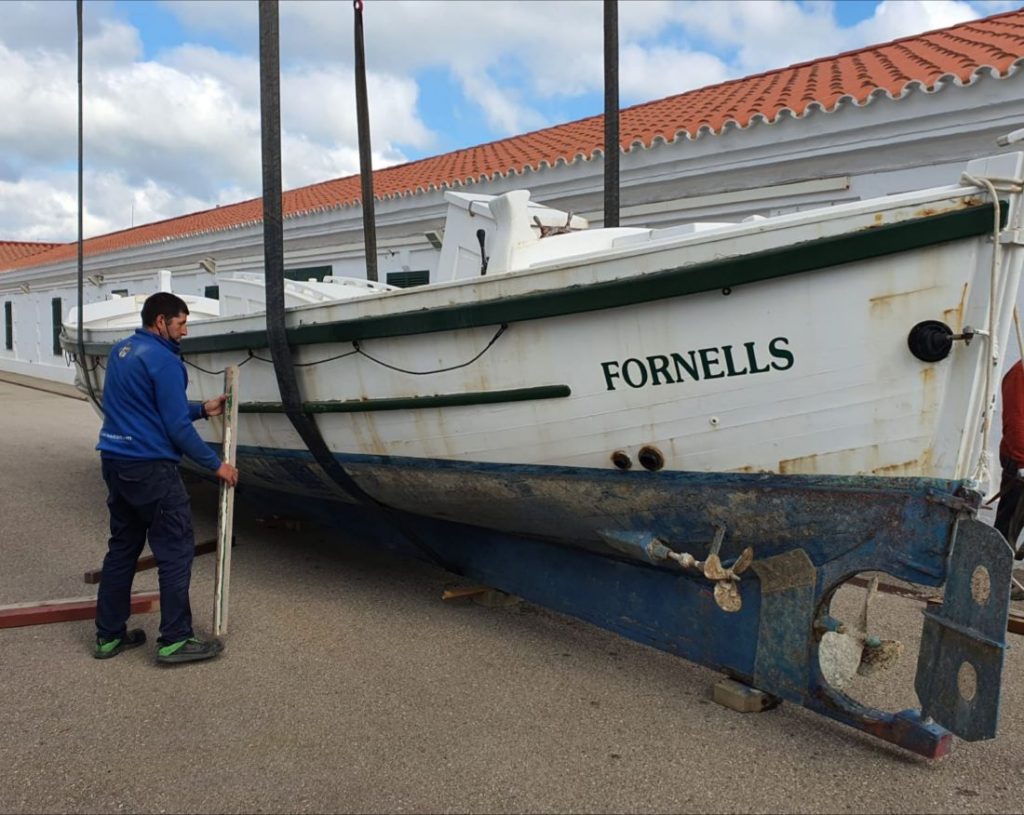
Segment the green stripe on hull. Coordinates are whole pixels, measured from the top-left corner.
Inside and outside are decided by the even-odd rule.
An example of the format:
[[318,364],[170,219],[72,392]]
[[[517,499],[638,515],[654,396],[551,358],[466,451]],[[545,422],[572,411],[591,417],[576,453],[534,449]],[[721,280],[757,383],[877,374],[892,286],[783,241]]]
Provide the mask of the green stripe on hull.
[[[307,414],[367,412],[433,408],[503,403],[569,397],[572,391],[566,384],[497,391],[396,398],[384,398],[359,400],[303,402],[303,412]],[[239,413],[285,413],[284,405],[279,402],[248,402],[239,404]]]
[[[660,271],[636,277],[476,302],[322,324],[294,326],[287,330],[289,344],[295,346],[422,334],[533,320],[619,307],[765,281],[786,276],[871,259],[986,234],[993,229],[993,205],[983,204],[971,208],[915,219],[901,223],[865,228],[856,232],[811,241],[734,258]],[[183,355],[261,348],[267,346],[266,331],[262,330],[188,338],[181,343]],[[107,354],[112,344],[86,343],[87,354]]]

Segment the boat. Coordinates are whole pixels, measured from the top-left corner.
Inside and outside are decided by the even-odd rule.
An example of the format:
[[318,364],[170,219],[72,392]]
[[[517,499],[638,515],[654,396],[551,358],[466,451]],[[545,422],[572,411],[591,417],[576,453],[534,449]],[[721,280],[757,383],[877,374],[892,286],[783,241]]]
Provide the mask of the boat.
[[[745,222],[591,229],[583,218],[533,202],[525,189],[494,196],[450,192],[437,280],[404,290],[349,278],[287,283],[285,325],[305,415],[316,425],[330,454],[327,464],[299,433],[274,375],[261,271],[218,275],[220,301],[191,297],[189,335],[182,343],[193,401],[218,395],[226,366],[241,366],[238,433],[242,494],[324,521],[370,542],[429,560],[466,577],[725,672],[737,680],[931,758],[948,753],[955,735],[970,741],[995,737],[1013,555],[1007,540],[976,516],[992,483],[993,415],[1020,282],[1024,153],[973,160],[949,186]],[[867,571],[945,591],[942,606],[926,610],[915,685],[921,710],[889,712],[864,707],[843,692],[853,673],[891,657],[899,648],[842,625],[828,612],[833,595],[849,578]],[[76,361],[82,391],[102,393],[105,357],[139,312],[138,297],[85,306],[81,342],[71,313],[61,342]],[[199,428],[210,445],[219,445],[218,423]]]

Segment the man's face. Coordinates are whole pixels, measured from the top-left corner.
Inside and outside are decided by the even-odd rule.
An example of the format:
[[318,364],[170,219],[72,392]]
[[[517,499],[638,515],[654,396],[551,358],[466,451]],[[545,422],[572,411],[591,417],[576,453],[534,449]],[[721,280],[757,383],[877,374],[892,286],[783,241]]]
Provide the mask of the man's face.
[[162,315],[158,315],[155,320],[154,326],[161,337],[176,342],[180,342],[181,338],[188,335],[186,323],[189,315],[182,313],[168,320]]

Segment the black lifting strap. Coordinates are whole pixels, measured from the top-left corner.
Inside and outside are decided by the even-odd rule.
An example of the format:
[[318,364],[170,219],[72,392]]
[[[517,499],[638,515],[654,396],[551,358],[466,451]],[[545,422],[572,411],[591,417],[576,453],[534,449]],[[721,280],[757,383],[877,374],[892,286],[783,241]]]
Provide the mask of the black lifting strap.
[[452,572],[460,572],[420,539],[396,513],[363,490],[330,452],[313,418],[304,412],[285,327],[284,266],[281,177],[278,0],[260,0],[260,62],[264,241],[267,336],[281,398],[286,415],[319,466],[348,495],[359,503],[379,512],[432,562]]

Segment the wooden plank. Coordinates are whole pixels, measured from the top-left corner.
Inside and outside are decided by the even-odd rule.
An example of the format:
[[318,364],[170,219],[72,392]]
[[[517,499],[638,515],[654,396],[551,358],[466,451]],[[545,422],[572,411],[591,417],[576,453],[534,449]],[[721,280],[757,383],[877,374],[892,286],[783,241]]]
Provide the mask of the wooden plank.
[[781,699],[758,689],[746,685],[731,679],[725,679],[720,681],[713,686],[713,701],[725,707],[742,713],[761,712],[775,708],[780,704]]
[[[213,626],[213,635],[219,637],[227,632],[230,579],[231,544],[233,524],[234,488],[221,481],[218,508],[218,529]],[[222,460],[233,465],[236,463],[237,427],[239,405],[238,394],[239,366],[226,366],[224,391],[227,395],[224,412]]]
[[[213,552],[216,550],[217,542],[215,538],[195,544],[195,553],[196,556]],[[154,556],[150,554],[139,558],[136,565],[136,572],[142,571],[155,568],[157,564]],[[102,573],[102,568],[84,572],[83,578],[84,582],[91,585],[99,583]]]
[[444,589],[441,597],[442,601],[449,601],[467,598],[477,595],[481,595],[491,590],[488,586],[451,586]]
[[1008,632],[1014,633],[1019,635],[1024,634],[1024,612],[1011,608],[1009,613],[1007,627]]
[[[927,593],[908,587],[891,584],[879,581],[877,588],[878,592],[892,595],[927,603],[940,600],[940,595],[931,590],[926,589]],[[846,584],[865,588],[870,584],[866,578],[854,577],[847,580]]]
[[[72,621],[95,619],[96,597],[79,597],[37,602],[30,602],[0,606],[0,629]],[[131,595],[130,608],[132,614],[153,612],[159,610],[159,592],[135,593]]]

